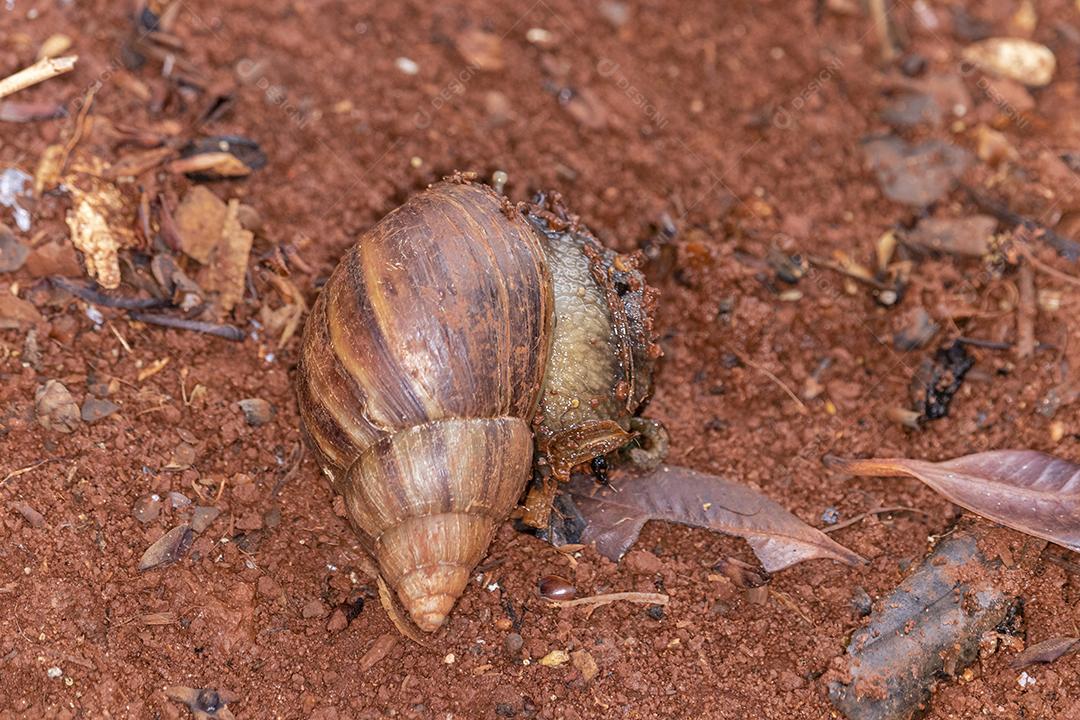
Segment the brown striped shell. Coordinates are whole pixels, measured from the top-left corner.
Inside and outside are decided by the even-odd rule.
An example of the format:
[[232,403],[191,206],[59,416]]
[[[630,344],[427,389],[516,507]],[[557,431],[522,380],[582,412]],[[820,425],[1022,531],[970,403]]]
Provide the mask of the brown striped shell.
[[540,465],[524,518],[527,523],[545,524],[557,481],[567,479],[570,467],[623,446],[631,437],[629,420],[647,399],[656,355],[649,313],[653,297],[631,259],[608,251],[557,202],[514,207],[486,187],[457,179],[437,184],[411,198],[364,234],[342,260],[317,299],[305,330],[297,376],[297,394],[305,433],[327,477],[345,500],[347,513],[386,582],[418,627],[428,632],[440,628],[486,550],[495,529],[517,504],[534,469],[534,445]]
[[485,553],[495,528],[507,517],[524,490],[532,463],[533,438],[530,424],[537,407],[550,342],[553,311],[551,280],[540,243],[523,218],[489,189],[479,185],[445,182],[412,197],[361,237],[333,273],[316,302],[306,328],[298,370],[297,391],[304,428],[326,474],[345,501],[350,518],[386,580],[416,624],[426,632],[438,628],[467,583],[469,574]]

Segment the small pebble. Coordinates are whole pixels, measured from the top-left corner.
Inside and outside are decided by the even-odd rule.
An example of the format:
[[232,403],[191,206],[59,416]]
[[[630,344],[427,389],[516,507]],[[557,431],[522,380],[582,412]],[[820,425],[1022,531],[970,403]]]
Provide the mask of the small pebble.
[[660,622],[664,617],[664,609],[662,605],[655,604],[655,605],[650,605],[646,612],[649,617]]
[[519,659],[524,643],[523,637],[519,633],[513,632],[508,634],[504,640],[504,648],[508,656],[514,659]]
[[243,412],[247,423],[252,426],[260,426],[268,422],[272,419],[274,412],[273,408],[270,403],[260,398],[247,398],[237,402]]
[[454,664],[456,658],[454,653],[450,653],[445,656],[443,660],[444,664],[450,665]]
[[538,663],[546,667],[557,667],[562,665],[569,661],[570,658],[568,653],[563,650],[553,650],[541,658]]
[[6,226],[0,224],[0,272],[4,273],[17,271],[23,266],[30,252],[30,248],[18,240]]
[[415,75],[419,73],[419,65],[414,61],[406,57],[398,57],[395,61],[395,65],[399,71],[407,75]]
[[158,518],[162,506],[161,497],[156,494],[148,494],[137,499],[132,508],[132,516],[138,521],[145,524],[152,522]]
[[211,506],[197,506],[193,513],[191,523],[192,530],[197,533],[201,533],[205,531],[221,513],[219,508]]
[[320,599],[316,598],[306,603],[302,609],[302,616],[306,619],[320,618],[325,616],[327,613],[327,607]]
[[870,615],[872,611],[872,599],[865,590],[860,585],[854,588],[850,602],[851,605],[858,617],[865,617]]
[[55,666],[48,668],[47,675],[50,679],[56,679],[62,676],[62,668]]
[[344,611],[339,607],[334,610],[327,625],[327,630],[332,633],[335,633],[345,629],[348,625],[348,619]]
[[839,520],[840,514],[837,508],[830,506],[823,511],[821,518],[823,522],[828,525],[836,524]]
[[900,60],[900,69],[903,74],[909,77],[916,77],[922,75],[925,71],[927,67],[927,61],[925,57],[916,53],[908,53]]

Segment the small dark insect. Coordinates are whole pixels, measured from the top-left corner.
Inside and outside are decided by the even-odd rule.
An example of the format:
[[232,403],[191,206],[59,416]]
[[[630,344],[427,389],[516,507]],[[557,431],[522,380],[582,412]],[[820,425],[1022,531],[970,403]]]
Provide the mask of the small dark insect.
[[608,474],[609,465],[605,456],[600,455],[592,458],[590,465],[592,473],[596,481],[606,486],[610,485]]

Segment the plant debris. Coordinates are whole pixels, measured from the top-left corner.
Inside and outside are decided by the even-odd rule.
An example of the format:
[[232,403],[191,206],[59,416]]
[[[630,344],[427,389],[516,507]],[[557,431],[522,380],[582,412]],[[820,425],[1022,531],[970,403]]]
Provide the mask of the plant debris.
[[718,477],[675,466],[662,465],[655,471],[640,475],[622,474],[608,486],[599,485],[590,478],[576,476],[566,489],[584,520],[581,541],[594,544],[600,553],[613,560],[619,560],[634,542],[647,520],[661,520],[710,529],[745,538],[768,572],[776,572],[804,560],[829,559],[851,565],[865,563],[861,557],[800,520],[771,500],[747,486]]
[[70,433],[75,431],[81,422],[80,410],[67,388],[60,382],[54,379],[47,381],[39,387],[35,394],[35,407],[38,423],[47,430],[51,429],[63,433]]
[[912,380],[912,391],[916,409],[922,417],[928,420],[936,420],[947,416],[952,399],[961,387],[967,373],[974,365],[976,361],[966,352],[965,343],[953,342],[947,346],[939,348],[932,358],[924,359]]
[[189,525],[181,524],[171,529],[163,535],[144,552],[138,564],[138,570],[143,571],[176,562],[186,554],[193,541],[193,533]]
[[1010,663],[1010,667],[1017,670],[1036,664],[1043,664],[1050,663],[1066,655],[1080,650],[1080,637],[1063,636],[1051,638],[1030,646],[1016,656]]
[[919,479],[954,503],[998,523],[1080,552],[1080,465],[1033,450],[997,450],[970,455],[939,463],[908,459],[843,459],[827,455],[825,461],[827,466],[839,472],[861,476],[912,477]]

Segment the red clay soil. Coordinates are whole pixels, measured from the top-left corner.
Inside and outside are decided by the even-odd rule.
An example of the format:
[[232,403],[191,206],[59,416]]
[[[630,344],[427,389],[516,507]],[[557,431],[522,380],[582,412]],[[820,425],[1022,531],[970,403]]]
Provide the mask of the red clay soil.
[[[822,455],[906,455],[939,459],[991,448],[1025,446],[1080,460],[1080,408],[1068,394],[1053,415],[1042,402],[1052,388],[1073,388],[1080,357],[1080,291],[1043,272],[1035,276],[1045,300],[1034,327],[1041,349],[1023,361],[1010,349],[970,348],[976,363],[945,417],[917,433],[888,420],[886,410],[910,405],[908,386],[921,360],[957,334],[1008,343],[1016,340],[1016,274],[980,274],[980,260],[918,257],[902,301],[890,308],[876,303],[867,287],[817,267],[795,287],[782,284],[764,260],[772,248],[827,258],[839,250],[869,265],[880,235],[917,214],[884,198],[858,140],[888,130],[879,114],[901,71],[883,62],[870,19],[809,2],[647,2],[379,3],[184,0],[172,31],[183,41],[182,57],[210,80],[236,86],[236,104],[206,130],[258,140],[269,163],[246,179],[210,185],[221,197],[239,197],[261,214],[253,258],[292,246],[307,265],[291,264],[293,280],[309,301],[353,238],[412,192],[454,170],[508,173],[512,199],[554,188],[608,244],[628,252],[654,239],[666,215],[677,234],[648,272],[663,294],[658,321],[665,355],[648,415],[667,424],[673,462],[749,482],[818,528],[829,507],[843,520],[884,504],[919,508],[853,524],[832,536],[871,560],[860,569],[814,560],[776,574],[767,601],[756,604],[712,566],[726,555],[753,562],[745,542],[699,530],[650,523],[630,556],[618,565],[588,549],[568,556],[506,524],[444,631],[423,648],[399,637],[378,601],[360,551],[309,453],[296,465],[301,441],[292,384],[298,339],[282,347],[249,324],[273,290],[253,285],[230,321],[250,331],[242,343],[140,324],[112,308],[96,326],[83,301],[48,291],[30,267],[0,277],[0,290],[34,298],[46,318],[36,326],[39,359],[27,354],[26,327],[0,333],[0,718],[78,717],[187,718],[189,710],[164,695],[166,685],[218,688],[234,698],[227,708],[240,718],[835,718],[822,681],[859,625],[851,598],[886,596],[959,510],[914,480],[844,479],[821,466]],[[972,104],[936,126],[904,131],[909,138],[941,137],[973,150],[976,123],[998,126],[1020,155],[998,170],[977,162],[965,180],[1048,225],[1080,210],[1079,177],[1055,157],[1080,148],[1080,11],[1071,0],[1039,1],[1034,38],[1054,49],[1059,66],[1053,84],[1033,91],[1022,124],[1008,119],[977,71],[961,75]],[[150,108],[166,86],[159,61],[125,70],[121,48],[134,27],[126,3],[14,2],[0,6],[0,75],[31,63],[45,38],[63,32],[80,58],[76,71],[14,96],[23,101],[73,100],[101,80],[91,115],[142,129],[197,116],[208,94],[176,92],[156,115]],[[1027,670],[1035,682],[1022,688],[1003,648],[937,689],[928,717],[1080,719],[1080,654]],[[898,2],[897,23],[931,75],[950,72],[972,32],[1004,35],[1019,2]],[[1027,642],[1077,633],[1080,559],[1052,546],[1023,586]],[[190,507],[132,516],[139,498],[173,492],[222,511],[177,563],[139,572],[138,560],[151,543],[191,515]],[[62,382],[78,401],[105,396],[121,410],[68,435],[42,429],[35,416],[35,390],[50,378]],[[556,610],[536,597],[537,580],[550,572],[571,578],[581,594],[660,589],[672,599],[662,613],[632,603]],[[0,123],[0,166],[33,172],[41,154],[74,120]],[[37,199],[27,242],[66,241],[64,193]],[[892,335],[920,305],[943,326],[934,342],[910,353],[893,350]],[[250,426],[236,402],[255,396],[272,404],[272,418]],[[816,380],[824,389],[801,409],[764,370],[800,394]],[[952,217],[976,211],[956,190],[934,212]],[[160,180],[172,197],[183,196],[191,182],[174,175]],[[474,38],[477,28],[501,38],[499,56]],[[574,658],[556,667],[538,661],[557,649]],[[1042,260],[1075,275],[1076,266],[1040,250]],[[941,22],[931,31],[919,17],[927,6]]]

